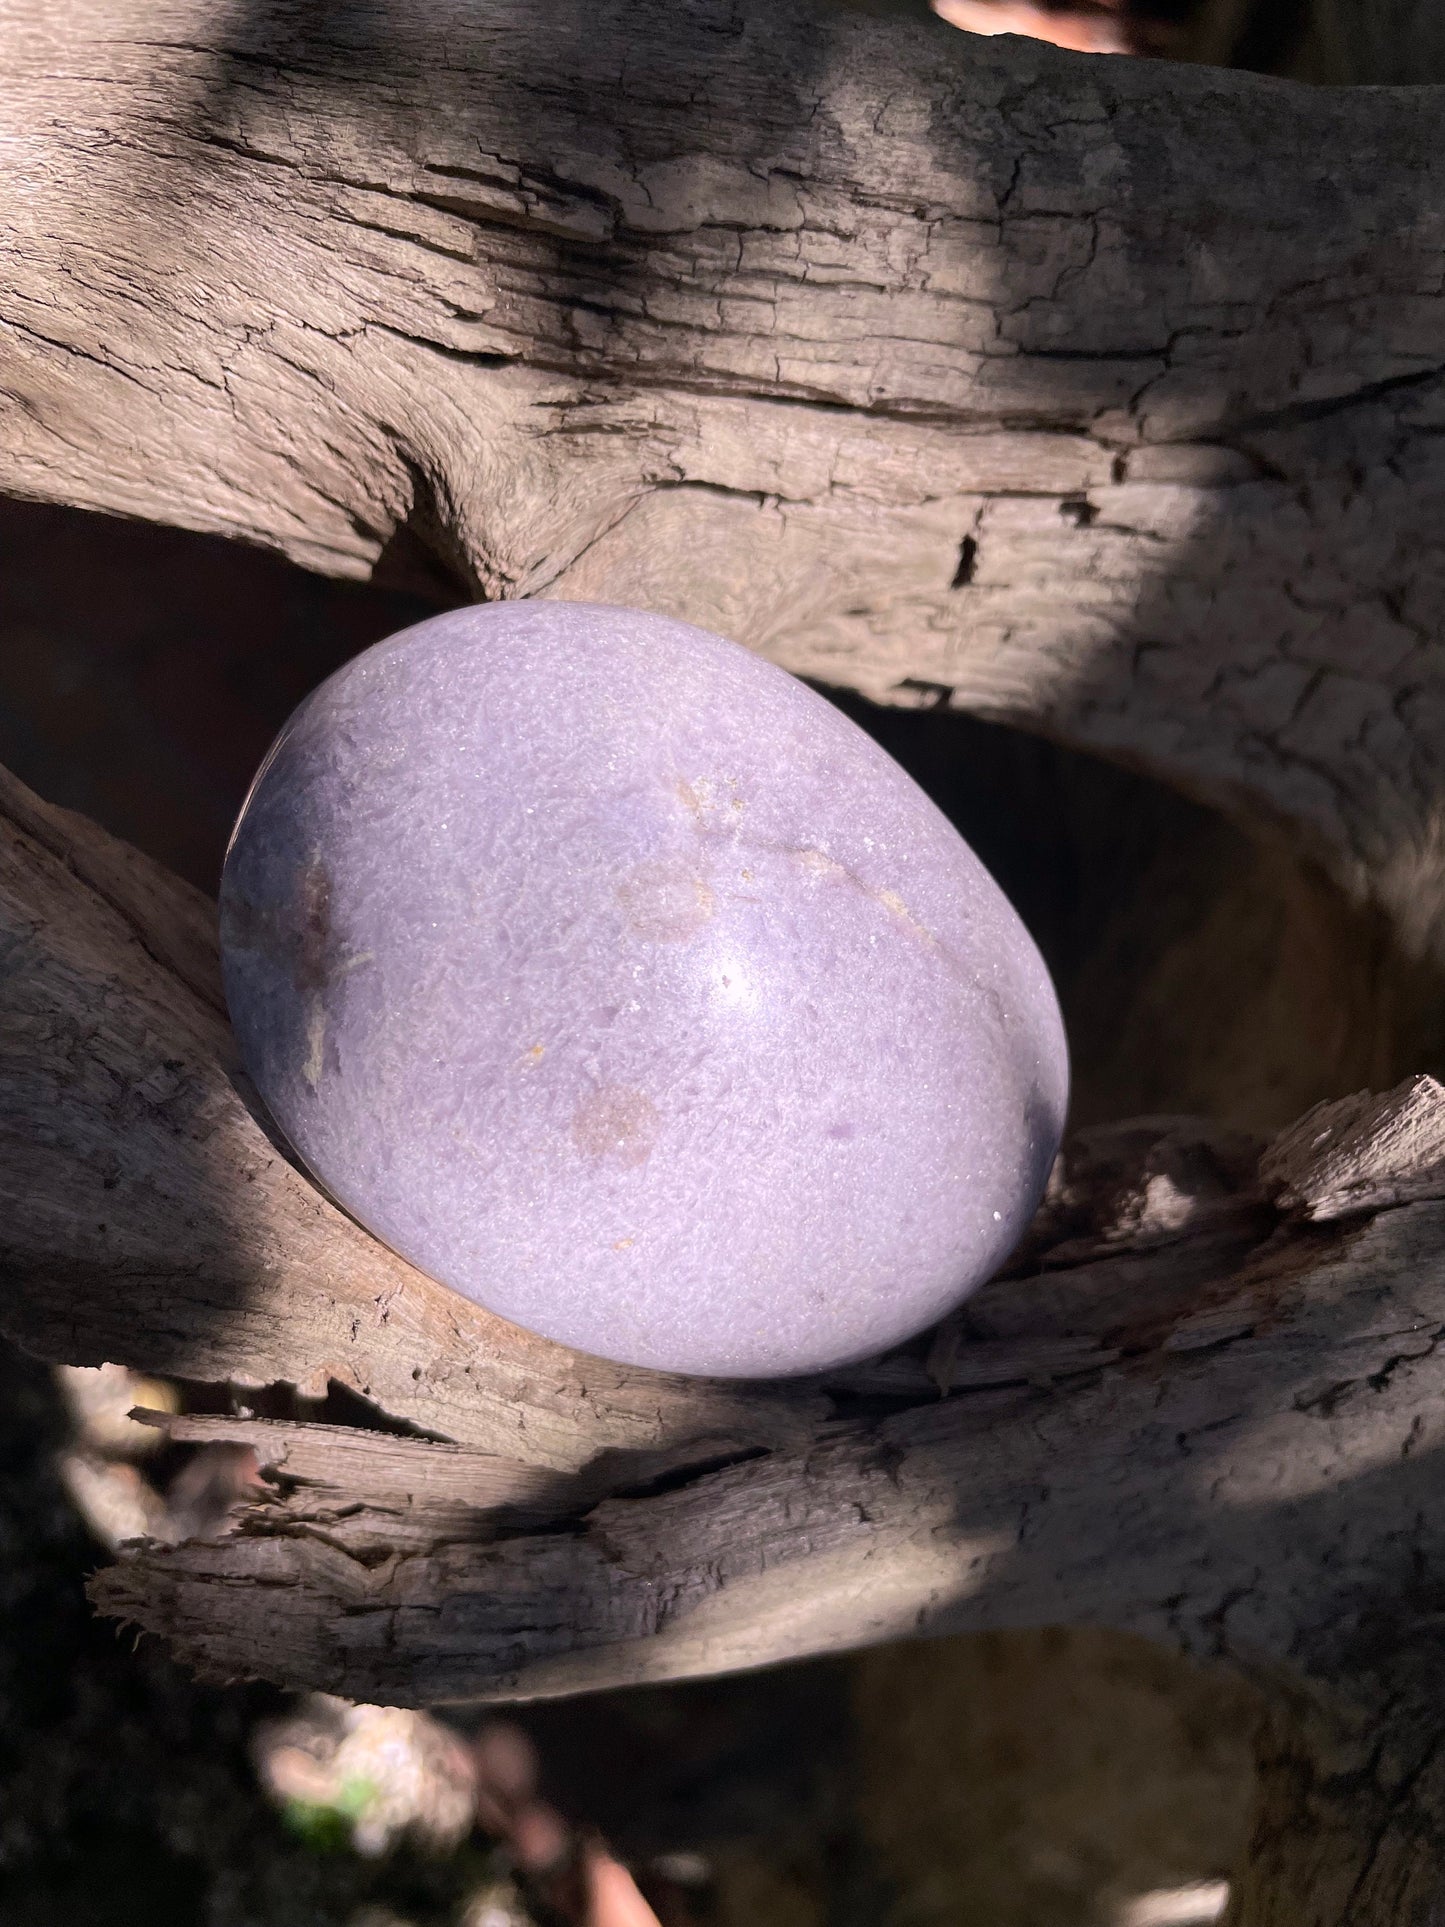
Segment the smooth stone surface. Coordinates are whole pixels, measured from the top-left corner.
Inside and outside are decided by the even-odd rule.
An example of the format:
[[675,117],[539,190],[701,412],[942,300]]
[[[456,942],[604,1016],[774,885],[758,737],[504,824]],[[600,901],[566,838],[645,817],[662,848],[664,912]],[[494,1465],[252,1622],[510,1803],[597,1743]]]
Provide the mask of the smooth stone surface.
[[623,609],[534,601],[445,614],[374,647],[338,672],[296,711],[256,778],[227,857],[221,896],[224,980],[243,1059],[277,1122],[323,1185],[378,1236],[430,1275],[508,1318],[578,1349],[645,1366],[741,1376],[799,1374],[877,1353],[937,1320],[997,1267],[1026,1225],[1056,1151],[1066,1102],[1068,1058],[1047,970],[1011,906],[945,818],[883,750],[821,697],[745,649],[687,625]]

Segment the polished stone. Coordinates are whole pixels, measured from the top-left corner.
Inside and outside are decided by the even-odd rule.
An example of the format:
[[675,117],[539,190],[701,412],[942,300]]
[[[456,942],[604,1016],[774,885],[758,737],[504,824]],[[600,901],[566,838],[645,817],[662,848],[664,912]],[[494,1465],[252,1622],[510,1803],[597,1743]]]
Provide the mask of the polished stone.
[[466,609],[420,624],[355,658],[300,706],[268,756],[242,812],[224,870],[222,934],[226,990],[244,1062],[295,1151],[346,1209],[422,1270],[499,1314],[584,1351],[646,1366],[741,1376],[797,1374],[874,1354],[935,1322],[998,1266],[1028,1221],[1056,1149],[1066,1101],[1067,1056],[1058,1008],[1044,965],[1010,904],[944,817],[884,751],[815,692],[741,647],[683,624],[623,609],[532,601]]

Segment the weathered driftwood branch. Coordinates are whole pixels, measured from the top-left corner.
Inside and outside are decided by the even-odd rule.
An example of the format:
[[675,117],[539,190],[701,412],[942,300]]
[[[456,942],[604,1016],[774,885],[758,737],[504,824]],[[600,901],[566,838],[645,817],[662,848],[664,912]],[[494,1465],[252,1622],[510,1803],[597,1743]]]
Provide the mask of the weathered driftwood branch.
[[[1440,663],[1445,168],[1435,92],[1344,94],[1054,54],[772,0],[314,5],[4,0],[6,188],[0,192],[0,489],[237,534],[334,573],[365,574],[408,527],[483,591],[631,600],[723,627],[796,668],[897,700],[941,698],[1137,762],[1285,837],[1389,910],[1404,941],[1442,952]],[[39,1353],[245,1385],[348,1386],[424,1437],[250,1418],[184,1427],[248,1440],[272,1469],[273,1494],[227,1539],[147,1552],[96,1581],[103,1604],[162,1632],[210,1672],[264,1672],[388,1699],[441,1700],[708,1671],[905,1632],[1042,1619],[1102,1619],[1352,1687],[1393,1716],[1388,1746],[1365,1724],[1276,1748],[1284,1815],[1263,1815],[1252,1918],[1283,1919],[1268,1895],[1322,1895],[1309,1918],[1393,1921],[1440,1886],[1426,1835],[1444,1801],[1435,1670],[1445,1231],[1438,1092],[1428,1084],[1303,1125],[1268,1151],[1174,1122],[1125,1127],[1083,1146],[1019,1276],[996,1283],[934,1347],[832,1383],[777,1389],[678,1383],[571,1357],[470,1310],[376,1247],[284,1161],[236,1094],[203,904],[129,853],[6,784],[0,833],[2,1327]]]
[[[81,821],[47,809],[10,782],[0,848],[7,945],[3,1326],[46,1356],[133,1364],[238,1385],[335,1378],[444,1440],[246,1418],[180,1421],[179,1434],[252,1443],[275,1487],[226,1538],[143,1553],[96,1582],[102,1603],[160,1631],[203,1670],[278,1675],[365,1697],[437,1701],[717,1670],[919,1630],[1067,1617],[1156,1630],[1200,1648],[1327,1669],[1367,1617],[1409,1610],[1413,1574],[1440,1554],[1429,1500],[1438,1472],[1445,1281],[1444,1095],[1427,1079],[1368,1109],[1354,1099],[1288,1132],[1262,1162],[1252,1142],[1168,1119],[1112,1128],[1078,1143],[1016,1266],[928,1348],[814,1384],[756,1389],[626,1373],[534,1340],[423,1281],[329,1206],[270,1144],[232,1087],[198,899]],[[1377,1209],[1402,1187],[1417,1202]]]
[[365,573],[408,519],[485,592],[630,600],[722,627],[803,671],[903,700],[929,693],[1140,762],[1316,851],[1353,890],[1386,903],[1412,942],[1443,943],[1438,773],[1445,727],[1434,638],[1445,610],[1442,301],[1445,169],[1432,90],[1328,92],[1234,74],[1083,58],[795,1],[680,0],[316,7],[307,0],[123,0],[120,5],[4,0],[7,191],[0,199],[0,488],[228,532],[337,573]]
[[[1168,1202],[1078,1243],[1075,1260],[997,1285],[974,1306],[938,1393],[920,1363],[833,1386],[834,1412],[803,1444],[739,1452],[735,1463],[599,1499],[597,1474],[498,1495],[488,1461],[471,1471],[452,1447],[215,1420],[191,1432],[248,1439],[277,1474],[278,1497],[252,1509],[237,1537],[146,1555],[101,1581],[101,1602],[162,1632],[208,1671],[277,1671],[360,1696],[432,1700],[550,1691],[751,1664],[907,1633],[1013,1623],[1096,1620],[1181,1639],[1195,1650],[1337,1671],[1363,1623],[1410,1625],[1416,1574],[1438,1560],[1439,1336],[1445,1325],[1441,1206],[1398,1209],[1326,1234],[1276,1229],[1255,1195],[1221,1192],[1216,1148],[1164,1127],[1133,1176]],[[285,1614],[256,1615],[256,1592],[240,1581],[264,1583]]]

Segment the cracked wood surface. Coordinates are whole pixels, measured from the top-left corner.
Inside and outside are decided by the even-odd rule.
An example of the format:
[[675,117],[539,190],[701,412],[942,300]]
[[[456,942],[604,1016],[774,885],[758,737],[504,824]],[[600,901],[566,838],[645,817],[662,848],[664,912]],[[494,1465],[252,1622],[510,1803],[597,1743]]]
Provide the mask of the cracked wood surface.
[[3,0],[6,185],[0,204],[0,488],[263,541],[316,569],[363,575],[407,522],[484,592],[627,600],[724,629],[798,670],[893,700],[943,699],[1136,762],[1315,853],[1352,892],[1386,904],[1407,943],[1441,951],[1442,570],[1445,166],[1432,90],[1333,92],[1235,74],[1085,58],[783,0],[617,0],[552,6],[255,1],[220,11],[197,0]]

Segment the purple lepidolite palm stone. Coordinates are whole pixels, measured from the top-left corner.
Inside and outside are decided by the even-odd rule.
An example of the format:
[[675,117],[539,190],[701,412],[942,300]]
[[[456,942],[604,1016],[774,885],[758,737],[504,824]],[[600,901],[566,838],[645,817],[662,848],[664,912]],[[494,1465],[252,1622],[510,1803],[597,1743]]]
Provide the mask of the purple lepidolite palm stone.
[[815,692],[739,646],[684,624],[620,608],[541,602],[472,608],[428,621],[363,653],[303,702],[268,755],[236,827],[221,891],[225,987],[245,1064],[294,1149],[344,1207],[423,1271],[507,1318],[579,1349],[650,1367],[743,1376],[799,1374],[882,1351],[942,1316],[998,1265],[1026,1224],[1056,1149],[1067,1095],[1066,1043],[1047,971],[1009,903],[949,823],[884,751]]

